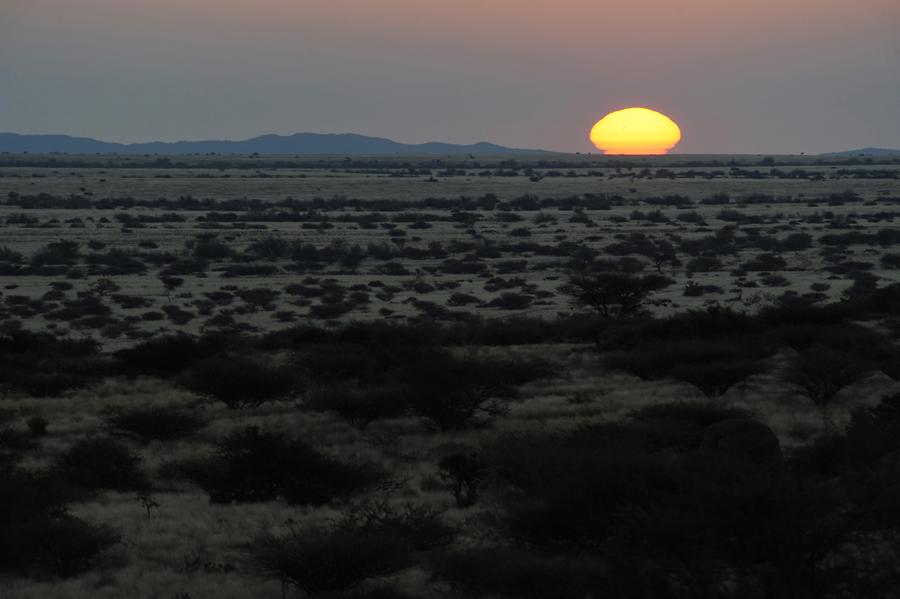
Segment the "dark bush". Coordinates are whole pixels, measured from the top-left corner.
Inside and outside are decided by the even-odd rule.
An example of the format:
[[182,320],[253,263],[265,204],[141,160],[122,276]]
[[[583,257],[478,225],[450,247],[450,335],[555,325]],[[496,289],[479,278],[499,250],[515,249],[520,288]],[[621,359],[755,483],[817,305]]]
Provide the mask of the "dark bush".
[[324,504],[337,497],[361,491],[381,478],[382,474],[378,469],[368,464],[347,464],[320,454],[301,440],[274,433],[264,433],[255,428],[245,428],[219,441],[214,458],[188,466],[188,475],[205,489],[213,503],[246,503],[272,501],[282,496],[289,504],[318,505]]
[[[15,455],[19,454],[34,447],[34,437],[31,435],[19,430],[11,428],[0,428],[0,453],[7,451]],[[2,465],[3,458],[0,458],[0,465]]]
[[534,300],[534,297],[530,295],[512,292],[503,292],[497,297],[488,302],[487,306],[507,310],[523,310],[529,308]]
[[389,533],[395,537],[405,539],[415,551],[423,552],[445,547],[453,541],[457,531],[443,521],[440,510],[433,507],[408,503],[393,505],[385,500],[367,500],[350,506],[346,513],[333,522],[337,528],[365,534],[372,533]]
[[336,319],[350,312],[354,309],[355,305],[347,302],[338,302],[334,303],[325,303],[312,306],[309,311],[310,317],[319,320],[331,320]]
[[780,468],[783,463],[783,457],[778,439],[772,430],[765,425],[753,419],[746,417],[723,420],[712,424],[703,431],[701,447],[704,451],[720,452],[737,459],[746,460],[756,465],[775,468]]
[[30,418],[27,423],[30,433],[33,438],[39,438],[45,436],[47,432],[48,422],[46,419],[41,416],[37,415]]
[[771,351],[771,345],[756,337],[746,337],[728,341],[697,338],[678,341],[664,341],[650,342],[645,338],[645,346],[630,351],[611,354],[605,358],[606,366],[632,374],[646,380],[653,380],[670,377],[693,384],[709,396],[716,396],[747,377],[762,370],[762,358]]
[[66,240],[49,243],[38,250],[32,257],[32,263],[35,265],[68,265],[73,264],[78,259],[80,254],[78,242]]
[[130,254],[121,250],[113,249],[104,254],[90,254],[85,257],[85,263],[91,266],[90,270],[92,273],[110,275],[121,275],[140,274],[146,272],[147,267],[142,261]]
[[874,463],[878,460],[900,448],[900,393],[895,395],[883,397],[878,405],[873,407],[860,409],[854,412],[846,431],[846,439],[844,448],[848,458],[863,466]]
[[900,269],[900,254],[894,253],[889,254],[884,254],[881,256],[880,261],[885,268],[894,269]]
[[655,448],[695,449],[700,447],[704,432],[710,426],[727,420],[747,418],[747,414],[739,409],[723,406],[708,402],[689,403],[683,402],[668,402],[649,406],[632,412],[631,417],[633,423],[632,427],[650,442],[651,446]]
[[88,524],[69,515],[63,506],[64,494],[57,483],[45,476],[39,476],[8,466],[0,466],[0,572],[22,576],[49,576],[70,577],[90,569],[104,551],[119,539],[109,528]]
[[182,385],[192,391],[201,395],[212,397],[235,409],[251,406],[258,406],[265,402],[278,400],[297,393],[301,390],[301,382],[296,372],[289,368],[273,366],[243,355],[232,354],[216,356],[202,360],[192,365],[179,379]]
[[264,306],[272,304],[278,296],[280,292],[267,288],[252,288],[248,289],[237,290],[236,295],[241,298],[244,302],[254,306]]
[[765,370],[765,364],[761,360],[747,359],[730,359],[726,357],[722,359],[707,361],[699,361],[675,364],[668,372],[668,376],[676,380],[686,382],[697,388],[707,397],[711,399],[722,395],[732,387],[748,378]]
[[764,253],[754,257],[742,264],[741,268],[746,271],[777,271],[784,270],[787,266],[785,259],[777,255],[769,253]]
[[42,372],[27,371],[18,373],[9,380],[8,385],[33,397],[57,397],[68,391],[86,386],[92,381],[89,377],[73,373],[57,372]]
[[115,355],[118,371],[133,375],[141,374],[164,377],[181,373],[197,361],[208,357],[223,350],[226,341],[212,337],[194,337],[183,334],[158,337],[141,343],[133,347],[118,351]]
[[105,373],[104,365],[99,355],[99,344],[92,339],[74,340],[54,337],[48,334],[36,334],[26,331],[17,331],[6,337],[0,337],[0,386],[37,397],[55,397],[69,390],[85,386],[97,377]]
[[[876,597],[892,588],[890,568],[897,555],[891,550],[881,556],[884,535],[900,529],[893,501],[897,486],[896,462],[890,460],[844,476],[840,469],[822,475],[811,468],[812,460],[797,460],[787,469],[773,468],[769,455],[777,461],[772,431],[746,420],[719,419],[720,415],[688,414],[690,432],[718,419],[702,431],[699,448],[693,431],[688,442],[646,444],[646,431],[605,424],[558,435],[524,435],[501,440],[488,450],[497,479],[513,487],[502,496],[506,506],[502,529],[513,538],[527,541],[532,552],[549,551],[555,556],[597,556],[602,579],[587,594],[600,591],[605,596],[629,598],[698,596],[684,588],[721,589],[706,597],[752,597],[760,588],[772,588],[771,597],[821,597],[860,596],[865,588],[877,589]],[[475,581],[493,577],[493,571],[475,571]],[[587,595],[562,589],[559,597]],[[526,596],[527,590],[517,589],[508,596]],[[488,593],[505,593],[501,587],[492,587]],[[833,458],[817,463],[833,465]]]
[[120,537],[109,527],[90,524],[63,512],[56,514],[52,512],[2,526],[0,537],[0,569],[20,575],[41,575],[46,574],[62,578],[70,578],[93,568],[104,552],[119,541]]
[[436,554],[428,563],[438,580],[445,581],[468,597],[500,597],[530,599],[566,599],[578,597],[590,597],[604,586],[605,578],[601,561],[569,555],[548,555],[528,553],[520,549],[501,547],[470,547]]
[[279,273],[279,268],[273,265],[263,264],[230,264],[222,270],[222,276],[227,278],[257,276],[272,276]]
[[160,277],[171,279],[187,275],[199,275],[205,273],[209,266],[209,263],[203,259],[184,258],[176,261],[168,265],[159,271]]
[[270,236],[253,241],[248,248],[251,253],[261,258],[268,260],[277,260],[286,256],[290,247],[286,240],[276,237]]
[[619,273],[592,273],[588,274],[573,274],[559,290],[572,298],[574,304],[592,309],[604,317],[626,317],[640,315],[644,309],[644,305],[652,293],[664,289],[674,282],[670,279],[657,275],[641,277]]
[[215,238],[208,237],[197,239],[191,250],[193,257],[203,260],[226,260],[235,257],[236,252],[225,243]]
[[369,579],[380,579],[397,573],[413,565],[412,549],[406,539],[385,532],[364,533],[332,528],[296,529],[280,535],[272,534],[261,534],[249,543],[246,550],[250,563],[263,575],[284,581],[311,596],[352,590]]
[[338,384],[316,388],[309,392],[304,399],[304,406],[315,411],[333,412],[354,426],[362,430],[375,420],[398,417],[404,414],[409,409],[409,394],[406,388],[395,386],[384,387],[369,385]]
[[195,318],[195,313],[184,310],[174,305],[166,305],[161,308],[163,312],[171,322],[179,326],[183,326]]
[[147,488],[148,482],[140,467],[140,458],[125,445],[109,438],[96,438],[79,440],[56,460],[55,470],[64,480],[79,488],[89,491],[105,489],[129,491]]
[[459,508],[465,508],[474,505],[478,498],[479,488],[486,473],[487,468],[477,453],[473,452],[469,454],[461,453],[452,454],[441,459],[438,465],[441,478],[451,492]]
[[478,304],[482,301],[475,296],[467,293],[456,292],[451,295],[447,302],[447,305],[456,307],[457,306],[464,306],[474,304]]
[[516,387],[530,381],[555,374],[553,366],[543,360],[523,361],[469,358],[457,358],[446,352],[436,351],[422,354],[400,374],[399,380],[410,387],[413,410],[444,431],[461,429],[478,424],[483,424],[505,412],[508,403],[516,397]]
[[718,271],[723,269],[723,264],[718,258],[710,256],[701,256],[690,259],[686,265],[686,269],[689,273]]
[[180,408],[168,407],[136,407],[122,410],[112,415],[107,419],[107,423],[117,430],[131,435],[145,443],[156,440],[169,441],[189,436],[205,426],[204,420],[197,415]]
[[800,352],[793,360],[788,371],[787,380],[794,385],[819,408],[826,408],[840,391],[846,387],[863,379],[869,371],[865,364],[855,357],[842,351],[819,346],[814,346]]

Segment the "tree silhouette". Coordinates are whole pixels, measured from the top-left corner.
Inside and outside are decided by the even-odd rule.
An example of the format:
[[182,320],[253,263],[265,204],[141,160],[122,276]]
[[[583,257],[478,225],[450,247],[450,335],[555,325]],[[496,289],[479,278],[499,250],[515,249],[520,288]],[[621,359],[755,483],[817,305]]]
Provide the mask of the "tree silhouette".
[[605,318],[615,317],[619,318],[640,315],[643,311],[643,306],[652,293],[664,289],[674,283],[671,279],[658,275],[651,275],[640,277],[619,273],[602,272],[602,273],[572,274],[566,283],[558,289],[563,293],[570,296],[576,305],[591,308]]

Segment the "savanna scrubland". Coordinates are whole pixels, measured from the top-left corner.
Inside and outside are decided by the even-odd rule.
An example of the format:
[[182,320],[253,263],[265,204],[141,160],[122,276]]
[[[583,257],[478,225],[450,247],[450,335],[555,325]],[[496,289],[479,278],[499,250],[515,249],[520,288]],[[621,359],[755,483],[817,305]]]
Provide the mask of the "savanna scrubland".
[[0,597],[223,597],[844,598],[900,596],[900,165],[893,158],[721,157],[490,159],[28,156],[0,155],[0,386]]

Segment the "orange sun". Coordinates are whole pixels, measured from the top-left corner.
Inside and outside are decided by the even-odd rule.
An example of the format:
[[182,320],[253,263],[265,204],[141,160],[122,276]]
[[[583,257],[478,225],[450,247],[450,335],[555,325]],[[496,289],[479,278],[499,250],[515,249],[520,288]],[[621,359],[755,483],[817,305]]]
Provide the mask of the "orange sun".
[[605,154],[624,155],[656,155],[665,154],[677,145],[681,138],[681,130],[675,122],[659,112],[645,108],[634,107],[611,112],[594,125],[590,133],[591,142]]

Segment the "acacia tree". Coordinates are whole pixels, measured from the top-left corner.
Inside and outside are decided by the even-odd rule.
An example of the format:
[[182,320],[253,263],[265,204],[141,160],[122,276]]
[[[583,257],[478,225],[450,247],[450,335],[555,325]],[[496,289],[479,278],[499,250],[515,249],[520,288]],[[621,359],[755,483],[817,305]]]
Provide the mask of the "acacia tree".
[[479,486],[486,472],[486,467],[476,452],[468,453],[454,453],[441,459],[439,463],[440,476],[454,496],[458,507],[465,508],[474,505],[478,497]]
[[282,580],[284,597],[288,586],[297,587],[309,598],[350,591],[368,580],[391,576],[413,565],[413,549],[409,540],[391,531],[369,531],[363,532],[333,526],[307,529],[292,529],[284,534],[262,533],[246,545],[245,551],[251,566],[261,575]]
[[486,424],[506,411],[508,404],[516,398],[518,386],[537,379],[555,374],[555,368],[551,363],[540,360],[521,361],[498,359],[482,359],[474,357],[456,357],[446,352],[441,351],[423,355],[401,374],[401,379],[411,392],[411,406],[414,412],[430,421],[442,431],[460,430],[476,424]]
[[790,365],[787,375],[787,380],[798,388],[800,392],[816,404],[822,411],[826,424],[830,424],[827,409],[841,390],[865,378],[868,372],[867,368],[853,356],[845,352],[823,347],[812,347],[799,353]]
[[567,282],[558,289],[570,297],[575,305],[591,308],[604,318],[616,317],[621,318],[642,314],[645,303],[650,295],[671,285],[673,281],[665,276],[651,275],[640,277],[622,273],[603,272],[599,273],[579,273],[570,275]]

